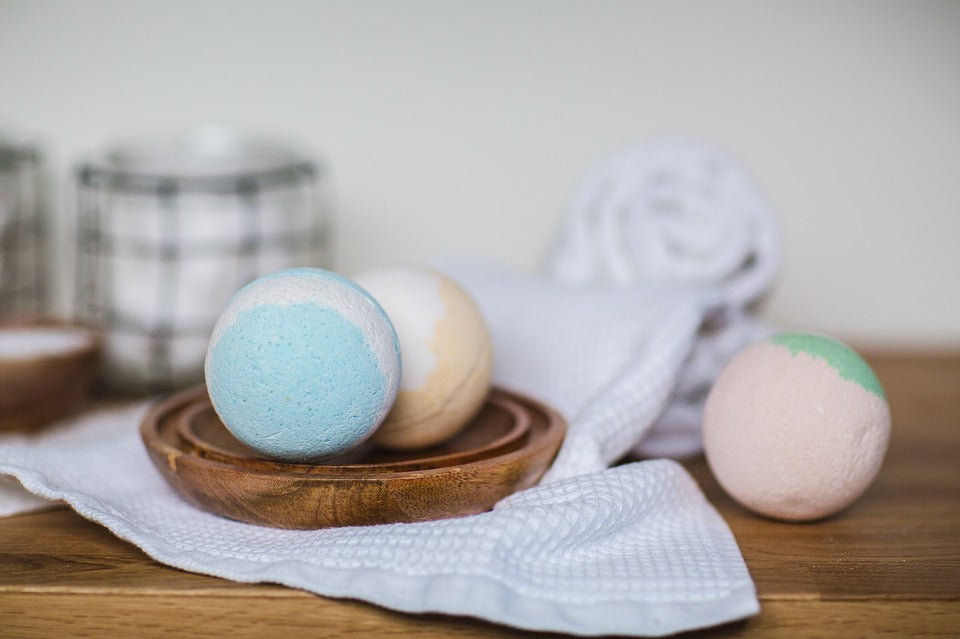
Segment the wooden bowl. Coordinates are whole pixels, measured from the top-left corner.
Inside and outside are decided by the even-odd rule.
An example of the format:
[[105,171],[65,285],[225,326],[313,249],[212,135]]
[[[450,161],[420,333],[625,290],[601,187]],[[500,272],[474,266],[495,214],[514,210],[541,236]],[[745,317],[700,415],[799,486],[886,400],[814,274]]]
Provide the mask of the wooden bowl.
[[279,472],[306,473],[367,473],[379,471],[419,470],[459,464],[516,450],[526,442],[526,436],[531,426],[530,416],[522,405],[503,394],[492,394],[473,422],[482,424],[483,428],[464,428],[455,436],[441,445],[417,451],[392,451],[366,443],[341,455],[311,464],[303,463],[289,463],[266,458],[237,440],[219,419],[206,393],[202,393],[182,411],[175,427],[178,437],[195,454],[211,460],[233,465]]
[[[182,439],[177,431],[187,412],[206,400],[206,389],[199,387],[181,392],[154,406],[141,422],[141,436],[153,463],[165,478],[182,496],[201,509],[242,522],[282,528],[307,529],[341,526],[423,521],[485,512],[505,496],[536,484],[556,455],[565,433],[566,424],[558,412],[529,399],[497,389],[492,392],[487,405],[502,406],[514,403],[530,423],[516,448],[490,449],[490,455],[442,461],[444,455],[434,455],[431,468],[418,466],[413,456],[398,463],[412,463],[409,469],[383,468],[364,457],[342,467],[334,464],[283,464],[227,463],[199,455],[197,448]],[[465,430],[486,430],[497,411],[484,408]],[[202,430],[191,434],[206,446]],[[487,444],[491,439],[479,436],[476,440]],[[370,469],[346,468],[368,465]],[[379,454],[372,447],[369,455]]]
[[28,339],[26,331],[75,333],[81,337],[60,350],[52,351],[46,350],[31,354],[28,346],[22,344],[13,352],[0,354],[0,431],[30,431],[75,412],[88,400],[98,372],[102,348],[102,337],[93,329],[69,322],[49,318],[31,317],[0,321],[0,339]]

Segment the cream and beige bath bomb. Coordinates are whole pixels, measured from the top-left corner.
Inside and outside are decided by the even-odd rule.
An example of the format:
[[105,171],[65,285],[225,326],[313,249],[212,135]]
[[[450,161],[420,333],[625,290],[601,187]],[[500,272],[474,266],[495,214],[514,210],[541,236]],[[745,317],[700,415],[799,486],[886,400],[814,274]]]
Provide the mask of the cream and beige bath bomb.
[[432,446],[449,438],[460,430],[481,407],[489,391],[492,372],[492,342],[483,318],[469,295],[449,277],[428,268],[402,266],[380,268],[357,275],[355,281],[374,296],[386,311],[397,333],[403,364],[398,395],[392,411],[370,440],[378,445],[396,449],[414,449]]
[[854,350],[832,338],[806,333],[783,333],[754,344],[737,354],[719,375],[706,400],[703,422],[704,447],[709,466],[721,486],[743,506],[768,517],[791,521],[815,520],[837,513],[857,499],[876,477],[886,452],[890,431],[890,414],[884,392],[874,372]]

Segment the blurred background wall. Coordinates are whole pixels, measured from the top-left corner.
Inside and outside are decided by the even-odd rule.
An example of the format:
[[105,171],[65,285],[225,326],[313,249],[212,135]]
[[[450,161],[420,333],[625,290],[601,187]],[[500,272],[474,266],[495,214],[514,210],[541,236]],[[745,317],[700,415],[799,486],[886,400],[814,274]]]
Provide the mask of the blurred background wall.
[[372,265],[464,253],[528,271],[537,267],[575,189],[595,162],[631,143],[672,134],[698,138],[722,147],[741,160],[780,214],[787,254],[782,278],[763,313],[782,326],[824,331],[864,346],[960,347],[960,3],[954,1],[694,2],[439,1],[395,2],[0,0],[0,129],[37,136],[55,172],[60,218],[70,215],[69,170],[81,155],[123,135],[194,122],[221,122],[296,140],[328,161],[335,177],[337,207],[336,266],[347,274]]

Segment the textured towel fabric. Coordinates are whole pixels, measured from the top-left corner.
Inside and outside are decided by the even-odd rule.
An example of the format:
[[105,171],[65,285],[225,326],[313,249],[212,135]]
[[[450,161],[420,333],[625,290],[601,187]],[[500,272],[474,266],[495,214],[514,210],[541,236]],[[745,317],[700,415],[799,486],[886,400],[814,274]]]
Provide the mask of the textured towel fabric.
[[11,476],[0,475],[0,517],[28,512],[46,508],[52,505],[50,501],[37,496],[24,490],[18,481]]
[[707,292],[676,287],[648,287],[627,293],[603,284],[586,289],[574,288],[533,277],[523,277],[475,265],[447,264],[441,265],[472,293],[492,330],[496,380],[498,384],[547,401],[566,416],[571,425],[561,452],[545,480],[550,481],[602,470],[628,452],[646,434],[667,403],[682,365],[691,352],[705,310],[710,307],[711,296]]
[[[489,323],[495,349],[495,383],[536,396],[559,409],[571,423],[564,445],[542,484],[504,500],[490,513],[445,521],[311,531],[274,530],[225,520],[190,507],[165,484],[149,462],[136,431],[142,408],[87,416],[36,438],[0,435],[0,472],[17,477],[28,491],[46,499],[60,499],[166,564],[236,580],[276,582],[331,596],[357,598],[399,610],[470,615],[523,628],[583,634],[662,635],[739,619],[759,610],[753,585],[731,533],[684,470],[672,460],[657,460],[606,468],[631,449],[657,455],[685,455],[699,449],[699,412],[705,390],[729,355],[763,330],[744,309],[768,285],[777,258],[766,210],[730,161],[710,150],[685,145],[637,149],[593,176],[577,202],[554,250],[547,275],[526,277],[470,264],[442,264],[473,295]],[[703,222],[720,231],[723,241],[709,242],[696,220],[716,209],[719,220]],[[610,238],[647,233],[653,222],[665,231],[617,245]],[[656,246],[665,242],[651,262],[628,252]],[[678,194],[672,205],[663,197],[669,188]]]
[[91,414],[42,437],[0,436],[0,472],[15,476],[30,492],[48,499],[63,500],[82,515],[100,523],[165,564],[244,582],[275,582],[334,597],[358,598],[399,610],[470,615],[523,628],[583,634],[660,635],[714,624],[754,614],[758,609],[753,585],[729,530],[681,466],[669,460],[642,462],[530,489],[502,501],[492,512],[470,517],[422,523],[305,531],[276,530],[231,521],[197,510],[181,499],[152,468],[136,429],[142,405],[122,411]]
[[754,184],[734,159],[717,149],[686,141],[664,141],[630,148],[604,161],[591,173],[575,197],[549,257],[546,269],[554,279],[571,285],[610,282],[623,286],[675,283],[695,283],[716,287],[730,307],[743,307],[764,293],[772,283],[780,262],[779,234],[771,210]]

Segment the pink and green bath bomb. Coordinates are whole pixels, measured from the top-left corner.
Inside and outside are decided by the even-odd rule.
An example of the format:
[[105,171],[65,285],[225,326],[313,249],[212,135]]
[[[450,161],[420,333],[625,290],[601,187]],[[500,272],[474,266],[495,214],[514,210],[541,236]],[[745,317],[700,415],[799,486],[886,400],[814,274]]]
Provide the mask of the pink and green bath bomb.
[[725,491],[745,507],[768,517],[791,521],[808,521],[826,517],[842,510],[862,495],[879,471],[889,442],[890,414],[884,391],[874,372],[858,354],[843,343],[824,336],[805,333],[783,333],[756,343],[737,354],[723,370],[707,397],[703,422],[704,448],[710,468]]

